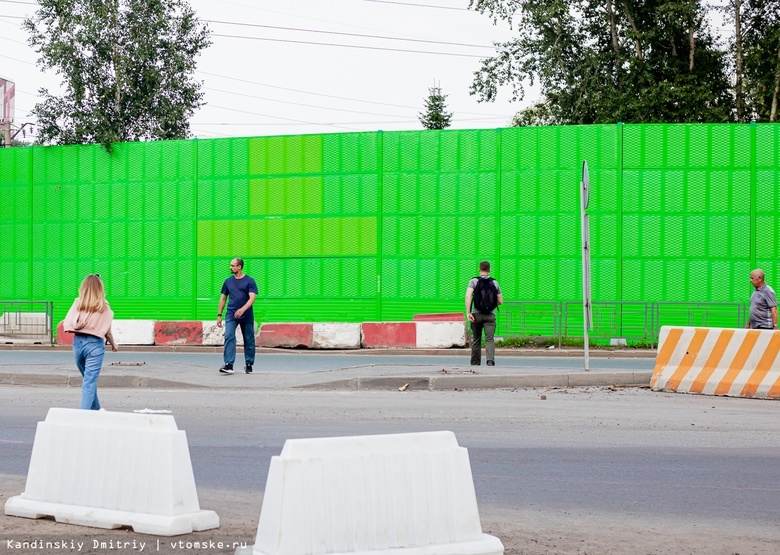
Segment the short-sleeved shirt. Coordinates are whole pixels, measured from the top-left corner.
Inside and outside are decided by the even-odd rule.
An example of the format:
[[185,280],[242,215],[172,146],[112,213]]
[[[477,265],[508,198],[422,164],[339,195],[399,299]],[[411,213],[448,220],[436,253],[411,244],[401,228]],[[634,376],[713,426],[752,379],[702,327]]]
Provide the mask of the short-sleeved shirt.
[[252,306],[243,314],[241,318],[236,318],[233,313],[246,304],[249,299],[249,294],[253,293],[257,296],[258,290],[255,280],[246,274],[240,279],[231,276],[225,280],[220,293],[229,297],[227,309],[226,318],[230,318],[240,321],[254,321]]
[[[469,282],[467,289],[467,294],[469,289],[475,289],[478,281],[479,277],[473,277]],[[501,289],[497,281],[493,278],[493,282],[496,287],[498,295],[501,295]],[[472,307],[472,313],[479,312],[474,308]],[[495,313],[495,311],[491,311],[491,315]]]
[[776,296],[774,290],[765,283],[761,288],[755,289],[750,299],[750,307],[749,324],[751,329],[761,328],[765,328],[769,329],[773,328],[773,324],[771,308],[777,306]]

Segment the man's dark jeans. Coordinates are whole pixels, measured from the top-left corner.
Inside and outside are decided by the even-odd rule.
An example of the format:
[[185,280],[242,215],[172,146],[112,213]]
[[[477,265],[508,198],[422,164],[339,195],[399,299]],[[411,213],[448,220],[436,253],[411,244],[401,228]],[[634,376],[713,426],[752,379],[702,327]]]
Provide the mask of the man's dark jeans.
[[485,340],[486,360],[490,362],[495,360],[495,350],[494,337],[496,326],[496,314],[473,312],[474,322],[471,322],[471,365],[480,365],[481,361],[481,343],[483,328],[485,333]]

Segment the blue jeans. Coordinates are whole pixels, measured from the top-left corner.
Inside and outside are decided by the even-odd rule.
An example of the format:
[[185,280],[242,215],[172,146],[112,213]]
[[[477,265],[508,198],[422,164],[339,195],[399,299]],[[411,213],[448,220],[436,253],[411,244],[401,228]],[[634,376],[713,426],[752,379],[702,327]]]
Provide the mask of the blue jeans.
[[246,365],[253,365],[255,358],[255,348],[254,321],[248,320],[238,321],[232,318],[227,318],[225,322],[224,355],[223,354],[224,363],[233,365],[236,358],[236,329],[239,325],[243,336],[244,346],[244,354]]
[[82,392],[80,404],[80,409],[99,410],[100,406],[97,394],[97,383],[105,352],[104,340],[98,337],[87,335],[75,335],[73,345],[73,350],[77,367],[82,376]]

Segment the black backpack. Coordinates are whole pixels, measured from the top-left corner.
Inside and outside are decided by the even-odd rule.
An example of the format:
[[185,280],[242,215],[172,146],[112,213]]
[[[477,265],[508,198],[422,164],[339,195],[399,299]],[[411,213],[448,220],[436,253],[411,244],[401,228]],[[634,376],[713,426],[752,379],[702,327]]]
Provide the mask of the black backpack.
[[473,294],[473,305],[476,310],[482,313],[490,313],[498,307],[498,292],[497,287],[493,278],[488,276],[477,276],[477,282]]

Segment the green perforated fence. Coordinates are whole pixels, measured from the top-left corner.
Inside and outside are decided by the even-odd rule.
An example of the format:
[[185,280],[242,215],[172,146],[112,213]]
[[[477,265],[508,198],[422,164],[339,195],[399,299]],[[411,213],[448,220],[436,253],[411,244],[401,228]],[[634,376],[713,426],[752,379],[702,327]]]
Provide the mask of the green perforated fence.
[[765,268],[770,284],[779,284],[776,250],[780,236],[780,154],[777,125],[606,125],[590,126],[333,134],[117,144],[110,156],[99,145],[0,149],[0,299],[53,301],[55,322],[64,316],[85,273],[98,272],[103,276],[117,318],[213,319],[221,285],[232,257],[241,256],[260,289],[255,311],[258,322],[407,320],[419,313],[461,311],[466,284],[482,259],[490,260],[506,300],[566,303],[581,299],[579,184],[583,159],[590,168],[593,301],[610,303],[745,303],[750,293],[748,274],[753,267]]

